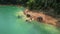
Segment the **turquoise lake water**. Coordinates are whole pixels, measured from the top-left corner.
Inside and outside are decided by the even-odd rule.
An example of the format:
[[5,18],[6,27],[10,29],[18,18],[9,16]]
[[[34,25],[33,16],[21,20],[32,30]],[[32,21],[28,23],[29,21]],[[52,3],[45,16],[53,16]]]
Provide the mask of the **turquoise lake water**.
[[24,11],[25,10],[24,7],[11,6],[0,6],[0,34],[60,34],[60,32],[59,28],[54,27],[54,26],[41,23],[34,21],[33,21],[30,23],[26,22],[24,18],[23,20],[23,16],[22,18],[18,18],[16,15],[17,12]]

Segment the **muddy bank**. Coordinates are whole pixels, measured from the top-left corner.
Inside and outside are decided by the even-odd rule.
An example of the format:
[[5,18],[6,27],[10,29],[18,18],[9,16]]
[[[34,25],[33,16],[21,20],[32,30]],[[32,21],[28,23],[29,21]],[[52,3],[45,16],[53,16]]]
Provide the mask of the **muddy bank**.
[[40,22],[42,21],[43,23],[53,25],[59,27],[60,27],[60,21],[57,19],[53,17],[48,14],[45,14],[45,13],[41,11],[42,12],[37,11],[33,11],[26,9],[24,12],[25,15],[29,14],[31,16],[28,18],[32,18],[34,20],[38,21],[37,17],[38,19],[38,17],[42,17],[42,20]]

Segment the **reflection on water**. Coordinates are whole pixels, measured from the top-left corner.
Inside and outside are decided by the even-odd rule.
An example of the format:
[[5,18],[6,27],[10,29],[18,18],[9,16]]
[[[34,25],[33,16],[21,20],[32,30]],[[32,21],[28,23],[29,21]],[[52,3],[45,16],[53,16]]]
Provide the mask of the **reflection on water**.
[[[24,9],[23,7],[18,8],[17,6],[0,6],[0,34],[60,34],[60,32],[57,28],[50,25],[48,25],[36,22],[37,21],[33,21],[30,23],[26,22],[25,19],[26,16],[25,16],[20,12],[25,10]],[[18,14],[23,17],[19,18],[17,16]],[[17,13],[18,12],[19,12],[21,13]],[[22,15],[23,15],[24,16],[22,16]]]

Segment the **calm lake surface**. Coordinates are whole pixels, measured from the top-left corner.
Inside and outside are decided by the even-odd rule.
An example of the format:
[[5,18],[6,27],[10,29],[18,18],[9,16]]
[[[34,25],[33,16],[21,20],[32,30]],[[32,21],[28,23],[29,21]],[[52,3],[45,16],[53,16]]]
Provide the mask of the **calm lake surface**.
[[25,19],[21,18],[18,18],[16,15],[17,12],[20,12],[25,10],[24,7],[11,6],[0,6],[0,34],[60,34],[60,32],[59,28],[57,28],[53,26],[45,24],[39,23],[35,21],[33,21],[30,23],[26,22]]

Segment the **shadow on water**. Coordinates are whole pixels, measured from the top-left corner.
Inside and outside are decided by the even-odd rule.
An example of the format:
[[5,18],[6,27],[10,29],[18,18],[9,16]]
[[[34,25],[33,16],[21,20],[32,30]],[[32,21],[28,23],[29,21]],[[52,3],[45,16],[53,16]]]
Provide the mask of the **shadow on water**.
[[20,8],[16,6],[0,6],[0,34],[60,34],[60,31],[57,29],[55,29],[57,28],[50,25],[46,25],[41,23],[35,22],[37,21],[33,21],[30,23],[26,22],[24,18],[19,19],[18,17],[17,19],[16,12],[19,12],[25,10],[23,9],[25,8],[21,7]]

